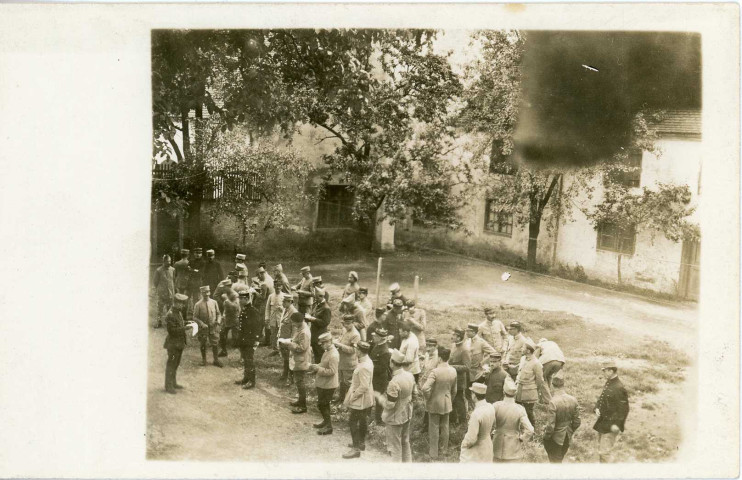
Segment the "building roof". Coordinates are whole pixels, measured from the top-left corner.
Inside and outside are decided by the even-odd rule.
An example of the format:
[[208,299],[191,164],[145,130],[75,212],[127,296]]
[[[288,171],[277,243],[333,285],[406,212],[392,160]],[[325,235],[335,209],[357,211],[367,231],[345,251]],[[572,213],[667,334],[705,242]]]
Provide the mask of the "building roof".
[[684,136],[696,137],[700,138],[702,133],[701,126],[701,110],[667,110],[662,121],[656,127],[657,133],[661,135]]

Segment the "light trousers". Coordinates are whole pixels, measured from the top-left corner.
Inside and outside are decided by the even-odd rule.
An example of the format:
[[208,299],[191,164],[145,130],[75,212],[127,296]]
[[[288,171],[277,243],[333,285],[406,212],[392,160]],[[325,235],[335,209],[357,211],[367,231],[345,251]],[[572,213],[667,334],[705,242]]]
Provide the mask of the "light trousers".
[[429,454],[431,459],[434,460],[438,459],[439,448],[444,451],[448,448],[449,440],[449,413],[443,414],[428,413],[429,422],[428,426],[429,440]]
[[409,420],[403,424],[397,425],[386,425],[386,431],[387,445],[391,453],[393,462],[411,462],[410,428],[410,422]]

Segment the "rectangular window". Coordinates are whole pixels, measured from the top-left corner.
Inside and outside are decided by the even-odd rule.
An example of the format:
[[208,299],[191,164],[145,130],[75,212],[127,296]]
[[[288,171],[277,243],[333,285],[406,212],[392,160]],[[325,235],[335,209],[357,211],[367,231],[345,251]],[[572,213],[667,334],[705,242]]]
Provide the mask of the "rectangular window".
[[629,188],[635,188],[639,187],[641,182],[642,160],[643,152],[638,149],[634,149],[629,152],[625,166],[629,168],[626,171],[622,170],[616,170],[608,174],[609,181],[622,185]]
[[494,200],[488,200],[486,203],[484,231],[510,237],[512,236],[513,218],[511,213],[502,211],[501,207],[498,207]]
[[635,247],[636,231],[634,227],[628,228],[621,228],[611,223],[605,222],[598,225],[597,238],[597,249],[602,250],[615,252],[630,255],[634,255]]

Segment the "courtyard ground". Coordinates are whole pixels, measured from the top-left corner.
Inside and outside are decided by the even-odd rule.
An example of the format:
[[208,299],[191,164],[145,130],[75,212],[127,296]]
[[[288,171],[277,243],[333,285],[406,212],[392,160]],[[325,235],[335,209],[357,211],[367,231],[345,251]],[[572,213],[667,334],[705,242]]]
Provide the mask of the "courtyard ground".
[[[685,399],[684,386],[694,360],[696,305],[652,301],[580,284],[515,271],[507,283],[499,277],[508,268],[448,255],[400,253],[383,259],[382,298],[387,295],[386,286],[396,280],[411,296],[414,275],[422,277],[418,304],[428,312],[428,334],[448,344],[451,326],[482,320],[482,304],[500,306],[500,318],[506,322],[516,318],[526,325],[526,334],[536,340],[544,336],[559,343],[566,355],[565,377],[568,391],[578,399],[583,410],[583,425],[576,434],[566,461],[589,462],[596,461],[593,405],[603,385],[598,364],[607,357],[616,358],[621,366],[620,374],[629,392],[631,411],[617,456],[622,461],[671,461],[681,444],[683,416],[694,411]],[[148,401],[148,458],[180,460],[311,461],[340,461],[350,437],[343,410],[336,412],[336,430],[332,436],[318,437],[310,425],[320,418],[311,396],[308,414],[293,416],[287,406],[296,391],[278,383],[279,361],[264,348],[258,349],[258,388],[246,392],[232,383],[242,375],[237,350],[232,350],[224,368],[201,366],[197,342],[191,341],[184,354],[178,378],[188,388],[175,396],[164,393],[164,330],[150,330]],[[321,275],[331,294],[331,305],[336,306],[349,269],[359,272],[361,284],[375,290],[376,258],[368,258],[353,262],[312,264],[313,273]],[[412,436],[415,461],[427,461],[427,438],[418,431],[423,408],[417,404]],[[362,461],[385,460],[382,428],[373,427]],[[526,446],[529,461],[547,461],[539,439],[546,407],[537,404],[537,440]],[[452,430],[451,447],[445,460],[456,461],[463,430]],[[293,280],[302,264],[284,264],[287,275]],[[340,331],[339,319],[334,316],[331,330]]]

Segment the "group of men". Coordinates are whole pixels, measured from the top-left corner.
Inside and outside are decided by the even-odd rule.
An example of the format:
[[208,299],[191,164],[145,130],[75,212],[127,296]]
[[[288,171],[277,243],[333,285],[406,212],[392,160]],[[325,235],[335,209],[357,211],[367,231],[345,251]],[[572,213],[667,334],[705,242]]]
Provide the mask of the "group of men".
[[[484,308],[485,321],[453,328],[450,349],[426,335],[427,314],[403,294],[398,283],[391,284],[387,305],[374,309],[355,272],[350,272],[339,307],[343,330],[337,339],[328,330],[333,315],[321,277],[312,276],[310,267],[301,268],[301,280],[291,285],[279,263],[270,276],[261,262],[255,278],[249,279],[244,254],[237,254],[234,269],[223,280],[215,276],[222,270],[210,249],[204,262],[197,248],[190,260],[188,250],[181,251],[181,259],[171,268],[168,255],[157,270],[154,283],[158,300],[157,328],[164,309],[168,334],[164,345],[168,352],[165,388],[171,394],[181,387],[175,378],[189,328],[197,328],[203,364],[207,365],[207,346],[212,346],[213,364],[221,368],[220,356],[225,356],[229,332],[240,350],[244,368],[243,378],[234,382],[248,389],[256,385],[254,353],[261,341],[284,361],[281,379],[297,388],[297,398],[289,404],[293,414],[307,413],[307,376],[314,374],[318,408],[323,420],[314,425],[319,435],[332,435],[332,403],[348,408],[352,442],[342,458],[358,458],[364,450],[368,424],[384,425],[388,452],[394,461],[411,462],[410,429],[415,398],[421,398],[425,411],[421,428],[429,434],[429,458],[435,462],[448,448],[450,425],[467,424],[467,431],[461,445],[460,461],[523,461],[524,445],[535,431],[534,405],[540,400],[547,405],[548,416],[542,443],[551,462],[562,462],[574,432],[581,425],[578,401],[563,390],[564,380],[558,374],[566,361],[557,343],[542,338],[537,344],[523,334],[520,322],[511,322],[507,328],[496,317],[496,309]],[[596,405],[600,461],[607,461],[628,413],[628,397],[618,377],[615,363],[602,365],[608,381]]]

